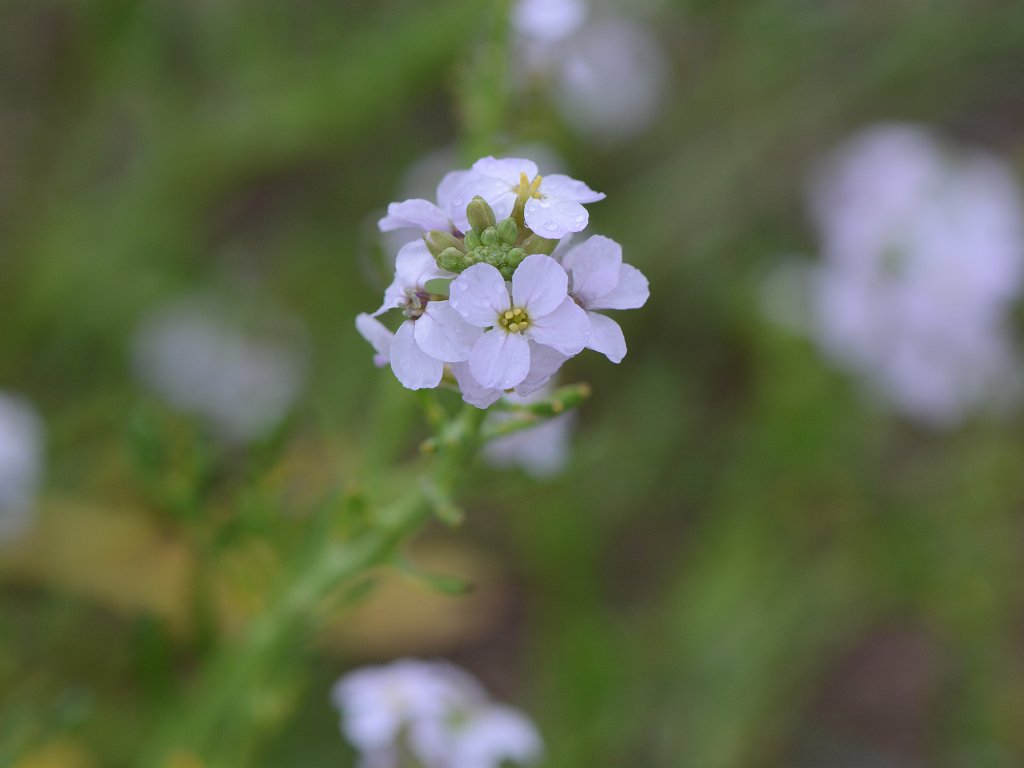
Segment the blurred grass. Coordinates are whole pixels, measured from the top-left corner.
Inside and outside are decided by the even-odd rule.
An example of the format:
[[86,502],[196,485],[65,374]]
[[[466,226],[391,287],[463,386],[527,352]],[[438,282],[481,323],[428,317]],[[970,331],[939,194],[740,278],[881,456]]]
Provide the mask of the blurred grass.
[[[658,30],[673,56],[675,85],[652,132],[627,147],[597,150],[575,140],[545,114],[513,113],[509,120],[555,142],[574,174],[610,196],[592,210],[594,228],[624,242],[628,258],[652,278],[649,307],[623,317],[631,352],[619,368],[593,356],[573,363],[570,377],[593,383],[569,473],[553,484],[488,473],[469,495],[467,536],[494,550],[521,586],[520,604],[488,638],[454,647],[453,654],[538,717],[554,767],[643,764],[719,768],[832,764],[815,746],[829,739],[882,765],[1009,766],[1023,763],[1024,673],[1020,646],[1022,459],[1020,418],[936,438],[885,415],[819,362],[807,345],[766,325],[759,312],[758,281],[777,252],[814,249],[799,210],[802,179],[817,155],[860,125],[879,119],[924,120],[1020,160],[1024,6],[1009,2],[821,2],[766,0],[735,3],[679,2],[658,12]],[[393,198],[403,168],[426,150],[457,140],[458,69],[485,27],[485,9],[472,2],[71,2],[6,0],[0,7],[0,152],[9,171],[0,198],[0,382],[37,400],[50,425],[50,494],[111,506],[146,496],[128,470],[125,415],[144,403],[128,373],[124,346],[139,315],[158,300],[200,287],[220,290],[231,300],[282,305],[311,329],[315,368],[311,388],[291,428],[296,434],[332,434],[322,462],[347,480],[365,464],[407,455],[416,443],[402,437],[418,419],[412,399],[372,365],[351,317],[375,304],[377,287],[366,279],[372,214]],[[124,619],[105,606],[21,581],[0,591],[0,659],[0,766],[11,750],[75,735],[100,765],[131,765],[146,726],[139,704],[194,672],[195,656],[146,617]],[[835,711],[837,673],[847,659],[892,625],[917,628],[939,648],[939,675],[915,753],[900,752],[884,735]],[[339,664],[299,648],[320,676],[293,684],[286,725],[263,759],[276,766],[338,762],[345,753],[324,696]],[[145,681],[169,659],[172,679]],[[88,703],[66,713],[78,692]]]

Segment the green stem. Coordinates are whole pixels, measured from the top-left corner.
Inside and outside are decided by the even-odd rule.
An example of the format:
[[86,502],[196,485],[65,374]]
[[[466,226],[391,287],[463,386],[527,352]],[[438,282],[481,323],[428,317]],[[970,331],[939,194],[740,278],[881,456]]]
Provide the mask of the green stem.
[[148,742],[143,767],[162,768],[200,759],[202,765],[219,765],[214,756],[248,743],[254,717],[249,710],[265,688],[283,653],[304,643],[316,626],[317,609],[328,595],[376,566],[391,562],[407,540],[441,507],[448,504],[460,474],[479,448],[483,411],[468,406],[441,431],[447,438],[400,499],[378,509],[373,526],[342,542],[326,540],[297,562],[275,600],[235,643],[224,646],[211,662],[207,672],[184,702],[169,713],[155,737]]

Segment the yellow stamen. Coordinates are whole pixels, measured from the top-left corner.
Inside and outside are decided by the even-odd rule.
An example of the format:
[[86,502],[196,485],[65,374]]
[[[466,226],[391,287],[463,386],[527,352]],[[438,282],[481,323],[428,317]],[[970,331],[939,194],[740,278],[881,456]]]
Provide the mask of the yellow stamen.
[[504,318],[511,320],[514,314],[513,311],[509,310],[504,313]]
[[542,175],[537,175],[533,180],[529,187],[528,191],[530,196],[536,198],[540,198],[539,188],[541,184],[542,180]]

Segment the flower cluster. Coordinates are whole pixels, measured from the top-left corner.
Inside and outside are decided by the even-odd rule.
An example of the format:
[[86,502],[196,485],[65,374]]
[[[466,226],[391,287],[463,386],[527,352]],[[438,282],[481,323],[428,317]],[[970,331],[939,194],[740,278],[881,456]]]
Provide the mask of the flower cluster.
[[1011,330],[1012,309],[1024,289],[1024,202],[1012,173],[997,159],[979,151],[953,151],[927,131],[907,124],[876,126],[853,138],[824,164],[811,185],[812,210],[821,238],[824,261],[810,276],[814,332],[824,351],[839,363],[859,373],[906,415],[936,426],[954,425],[981,404],[1007,395],[1018,367]]
[[[447,374],[459,387],[466,401],[484,409],[509,389],[526,396],[546,384],[566,360],[589,347],[617,363],[627,354],[621,327],[600,310],[641,308],[649,296],[648,281],[637,269],[623,262],[621,245],[597,235],[572,245],[569,236],[585,231],[590,217],[584,205],[605,198],[582,182],[560,174],[541,176],[535,163],[526,159],[485,157],[468,169],[447,174],[437,187],[437,203],[421,199],[392,203],[379,225],[382,231],[412,228],[424,232],[422,239],[404,245],[397,254],[395,276],[377,312],[356,317],[357,330],[375,347],[377,365],[390,364],[398,380],[409,389],[436,388]],[[397,308],[404,318],[394,334],[375,318]]]
[[341,729],[348,740],[359,752],[363,768],[497,768],[510,762],[521,765],[536,762],[542,753],[542,743],[534,725],[520,712],[510,707],[493,703],[478,682],[466,672],[446,662],[428,662],[405,659],[384,666],[360,668],[340,679],[332,691],[332,701],[342,714]]

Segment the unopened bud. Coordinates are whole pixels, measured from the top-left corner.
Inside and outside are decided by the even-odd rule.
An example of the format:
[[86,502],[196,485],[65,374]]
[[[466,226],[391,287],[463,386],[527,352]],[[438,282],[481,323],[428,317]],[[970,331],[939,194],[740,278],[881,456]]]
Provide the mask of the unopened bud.
[[496,218],[493,210],[486,200],[480,196],[475,196],[470,202],[467,207],[467,217],[470,224],[474,229],[481,232],[496,225]]
[[448,247],[436,259],[438,266],[442,269],[454,273],[460,273],[470,266],[473,262],[468,258],[466,254],[453,247]]
[[481,246],[481,239],[479,234],[475,231],[471,230],[465,234],[464,248],[468,251],[475,250]]
[[432,230],[425,234],[423,238],[430,252],[437,259],[446,248],[452,247],[461,251],[464,247],[461,241],[449,232],[438,230]]
[[480,235],[480,239],[483,245],[488,246],[493,246],[497,245],[499,241],[499,234],[493,226],[482,231]]
[[498,224],[496,228],[498,235],[503,242],[509,245],[514,245],[518,236],[518,228],[515,222],[512,218],[507,218]]

